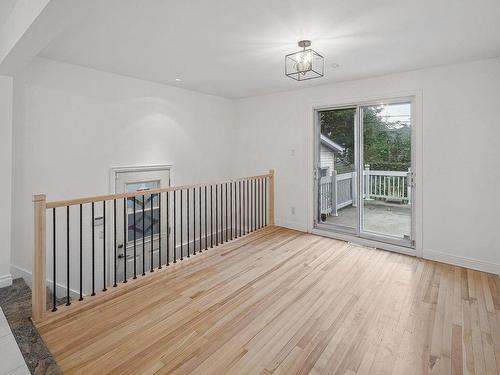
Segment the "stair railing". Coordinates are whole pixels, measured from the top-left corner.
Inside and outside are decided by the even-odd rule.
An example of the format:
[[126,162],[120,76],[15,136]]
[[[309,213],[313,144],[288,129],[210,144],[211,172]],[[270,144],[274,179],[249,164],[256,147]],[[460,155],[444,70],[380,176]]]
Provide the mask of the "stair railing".
[[[168,269],[175,264],[255,231],[274,224],[274,171],[270,170],[268,174],[240,178],[218,182],[82,198],[60,201],[47,202],[45,195],[34,195],[34,245],[32,299],[32,320],[37,323],[92,304],[92,300],[100,302],[117,294],[145,279],[156,271]],[[51,292],[50,301],[47,301],[47,286]]]

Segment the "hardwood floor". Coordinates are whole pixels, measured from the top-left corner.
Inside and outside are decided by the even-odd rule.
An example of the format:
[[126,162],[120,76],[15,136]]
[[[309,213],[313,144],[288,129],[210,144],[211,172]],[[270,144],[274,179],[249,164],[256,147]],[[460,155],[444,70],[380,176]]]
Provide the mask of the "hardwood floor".
[[271,227],[203,253],[175,268],[153,276],[149,284],[74,316],[40,326],[42,336],[65,373],[96,374],[308,374],[497,374],[500,367],[500,280],[498,276],[383,251],[366,248],[339,241],[279,228]]

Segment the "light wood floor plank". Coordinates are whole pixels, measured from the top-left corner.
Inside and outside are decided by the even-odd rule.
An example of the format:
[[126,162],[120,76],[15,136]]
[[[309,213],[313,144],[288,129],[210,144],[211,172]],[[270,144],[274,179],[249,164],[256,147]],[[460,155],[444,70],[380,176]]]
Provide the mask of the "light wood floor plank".
[[271,227],[207,251],[169,269],[149,276],[149,281],[98,305],[54,319],[39,326],[39,331],[64,372],[70,374],[245,374],[281,375],[298,374],[416,374],[498,374],[500,369],[500,280],[497,276],[365,247],[277,227]]

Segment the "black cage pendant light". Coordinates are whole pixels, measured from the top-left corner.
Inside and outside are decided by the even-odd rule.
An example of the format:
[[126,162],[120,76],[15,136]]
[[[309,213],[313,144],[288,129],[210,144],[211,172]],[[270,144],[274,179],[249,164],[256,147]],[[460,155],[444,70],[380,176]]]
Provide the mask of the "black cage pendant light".
[[298,42],[299,47],[303,48],[303,50],[290,54],[285,56],[285,75],[295,80],[300,81],[323,77],[324,75],[324,58],[315,51],[309,48],[312,43],[308,40],[303,40]]

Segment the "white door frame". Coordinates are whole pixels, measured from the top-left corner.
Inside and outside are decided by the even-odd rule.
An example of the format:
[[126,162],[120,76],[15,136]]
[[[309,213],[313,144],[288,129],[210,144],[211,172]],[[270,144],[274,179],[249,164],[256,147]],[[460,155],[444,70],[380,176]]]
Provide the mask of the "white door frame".
[[[369,97],[352,98],[344,100],[333,100],[317,103],[309,103],[309,117],[308,136],[309,140],[308,144],[309,150],[308,177],[308,232],[349,241],[365,245],[416,256],[423,257],[423,225],[422,221],[423,199],[422,187],[423,151],[422,106],[422,90],[410,91],[387,93]],[[413,215],[414,223],[414,236],[415,246],[414,250],[405,247],[373,240],[346,233],[335,233],[315,227],[316,207],[315,175],[316,163],[316,142],[317,110],[368,105],[402,99],[403,98],[412,98],[412,159],[414,166],[414,179],[415,183]]]
[[170,170],[170,184],[172,180],[172,174],[173,164],[155,164],[153,165],[143,165],[129,166],[109,167],[109,188],[110,194],[115,194],[116,192],[115,180],[118,173],[137,172],[145,172],[161,170]]

